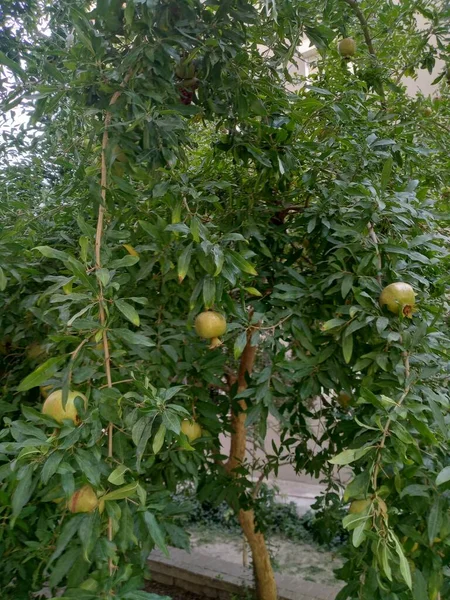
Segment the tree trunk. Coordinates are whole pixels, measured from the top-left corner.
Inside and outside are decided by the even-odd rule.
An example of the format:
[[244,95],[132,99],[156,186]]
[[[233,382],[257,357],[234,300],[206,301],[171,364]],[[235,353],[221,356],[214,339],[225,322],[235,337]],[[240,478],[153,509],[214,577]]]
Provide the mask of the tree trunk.
[[239,520],[244,533],[251,549],[252,555],[256,589],[256,593],[258,600],[277,600],[277,589],[273,570],[263,533],[256,531],[254,519],[254,510],[239,510]]
[[[277,600],[277,588],[268,550],[262,533],[256,531],[254,510],[241,510],[238,515],[239,521],[252,553],[256,590],[258,600]],[[234,477],[234,470],[244,462],[246,449],[246,429],[245,424],[247,403],[243,400],[239,400],[240,411],[236,413],[232,408],[231,413],[231,422],[232,428],[230,454],[225,469]],[[238,385],[238,392],[244,391],[247,387],[246,375],[251,375],[254,365],[257,347],[251,345],[251,337],[257,327],[248,329],[247,336],[247,342],[241,358],[237,379]]]

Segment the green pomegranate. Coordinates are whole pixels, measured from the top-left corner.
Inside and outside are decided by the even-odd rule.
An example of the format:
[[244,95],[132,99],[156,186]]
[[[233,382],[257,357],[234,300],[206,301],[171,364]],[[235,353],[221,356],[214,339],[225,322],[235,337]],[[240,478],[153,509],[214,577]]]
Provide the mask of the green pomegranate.
[[219,338],[222,335],[226,332],[227,325],[224,316],[219,313],[212,311],[204,311],[197,316],[195,322],[195,329],[200,338],[211,339],[210,348],[214,348],[222,344]]
[[351,395],[347,392],[343,390],[338,394],[337,399],[337,401],[340,406],[345,409],[347,409],[352,403],[353,399]]
[[42,413],[51,417],[60,423],[62,423],[64,419],[71,419],[76,425],[79,421],[79,419],[75,403],[75,399],[80,396],[83,401],[87,407],[87,397],[76,391],[69,391],[67,401],[65,407],[63,408],[62,398],[63,396],[62,390],[54,390],[46,399],[42,408]]
[[369,499],[361,499],[359,500],[354,500],[351,504],[349,510],[349,514],[357,514],[361,513],[367,509],[370,505],[373,502]]
[[202,437],[202,430],[200,425],[193,420],[188,419],[184,419],[181,424],[181,430],[188,438],[189,442],[192,442],[201,437]]
[[391,313],[396,314],[401,314],[411,319],[415,304],[415,293],[411,285],[404,282],[397,282],[391,284],[384,288],[380,296],[379,301],[381,306],[386,306]]
[[338,45],[338,50],[340,55],[344,58],[349,58],[355,55],[356,51],[356,41],[352,38],[348,37],[341,40]]

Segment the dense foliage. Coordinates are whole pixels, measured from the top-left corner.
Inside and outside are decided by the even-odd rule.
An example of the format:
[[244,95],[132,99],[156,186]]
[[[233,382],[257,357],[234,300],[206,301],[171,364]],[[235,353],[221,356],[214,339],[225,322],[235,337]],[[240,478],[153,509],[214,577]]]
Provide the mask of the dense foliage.
[[[438,71],[437,101],[407,96],[401,78],[449,57],[449,11],[436,2],[382,2],[345,0],[270,2],[131,1],[100,0],[94,4],[78,0],[69,3],[15,2],[2,6],[0,54],[3,112],[0,223],[0,372],[1,376],[0,509],[5,526],[0,533],[2,597],[24,599],[44,588],[64,588],[64,598],[140,600],[146,558],[152,547],[189,546],[180,521],[192,508],[173,496],[182,481],[194,481],[200,500],[226,501],[236,512],[259,503],[251,473],[270,474],[287,461],[328,484],[319,515],[332,535],[343,504],[363,499],[362,509],[343,518],[351,534],[340,576],[347,584],[337,597],[377,600],[439,600],[450,594],[449,431],[448,237],[448,137],[450,129],[449,89],[445,70]],[[254,461],[248,459],[229,475],[221,455],[219,434],[231,433],[230,406],[235,414],[245,410],[247,426],[257,445],[264,440],[269,415],[281,425],[281,444]],[[63,390],[63,405],[71,388],[88,396],[88,406],[77,403],[80,421],[59,423],[39,411],[49,388]],[[381,288],[397,280],[412,284],[418,299],[412,319],[396,315],[379,306]],[[212,350],[194,333],[194,316],[211,307],[227,316],[228,330],[221,347]],[[317,67],[307,85],[296,86],[289,73],[303,35],[318,47]],[[66,503],[83,485],[92,485],[105,509],[71,515]],[[255,367],[239,390],[235,375],[249,346],[257,346]],[[338,37],[351,34],[358,42],[354,62],[343,61],[335,48]],[[182,419],[192,416],[203,426],[203,436],[191,444],[180,428]],[[351,481],[345,486],[336,469],[351,465]],[[343,406],[336,400],[344,390],[350,401]],[[428,21],[422,29],[416,24],[418,12]]]

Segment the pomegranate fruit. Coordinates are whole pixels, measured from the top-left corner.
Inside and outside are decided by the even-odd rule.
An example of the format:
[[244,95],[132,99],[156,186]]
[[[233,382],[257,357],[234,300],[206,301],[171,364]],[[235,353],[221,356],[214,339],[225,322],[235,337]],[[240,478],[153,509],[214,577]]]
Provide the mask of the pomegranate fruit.
[[358,514],[366,510],[372,502],[371,500],[367,499],[362,499],[360,500],[354,500],[351,504],[349,509],[349,513],[352,514]]
[[92,487],[88,485],[86,485],[81,488],[75,491],[69,500],[68,504],[68,508],[70,512],[75,513],[86,513],[94,511],[98,505],[98,499],[96,494]]
[[353,56],[356,52],[356,41],[352,38],[348,37],[341,40],[338,45],[338,50],[340,55],[344,58],[349,58]]
[[190,443],[192,442],[201,437],[202,437],[202,430],[200,425],[196,422],[188,419],[184,419],[181,424],[181,430],[187,437]]
[[352,396],[345,391],[343,390],[338,394],[337,399],[337,401],[340,406],[345,409],[349,407],[352,403]]
[[386,306],[391,313],[396,314],[402,314],[407,317],[411,318],[415,305],[415,293],[411,285],[403,282],[397,282],[391,284],[384,288],[379,299],[380,306]]
[[219,313],[212,311],[206,311],[201,313],[196,317],[195,326],[196,333],[202,338],[211,340],[210,348],[214,348],[222,344],[219,337],[226,332],[227,325],[224,316]]
[[79,397],[83,400],[86,408],[88,402],[86,396],[76,391],[69,391],[67,401],[65,406],[63,409],[62,398],[62,390],[56,390],[47,397],[42,408],[42,413],[51,417],[60,423],[62,423],[64,419],[71,419],[76,425],[79,421],[79,419],[75,403],[75,398]]

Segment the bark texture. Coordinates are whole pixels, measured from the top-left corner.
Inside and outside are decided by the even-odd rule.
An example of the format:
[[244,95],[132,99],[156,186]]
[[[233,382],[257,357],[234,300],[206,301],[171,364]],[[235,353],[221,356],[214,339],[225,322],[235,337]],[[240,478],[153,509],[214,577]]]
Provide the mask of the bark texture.
[[[238,515],[239,521],[252,553],[256,590],[258,600],[277,600],[277,588],[268,550],[262,533],[256,531],[254,510],[241,510]],[[232,431],[230,453],[229,459],[225,467],[232,477],[234,470],[244,462],[246,449],[246,439],[247,433],[245,425],[246,415],[245,411],[247,407],[245,400],[239,400],[240,411],[236,412],[232,408],[231,417]],[[252,336],[257,327],[248,329],[247,336],[247,342],[241,358],[239,370],[236,378],[230,378],[230,384],[238,382],[238,392],[244,391],[247,387],[247,376],[251,375],[255,360],[257,348],[251,344]]]

